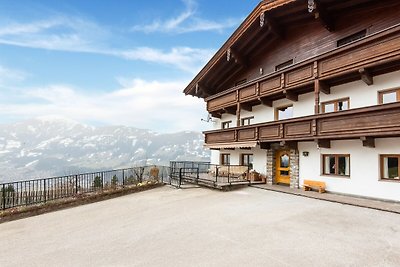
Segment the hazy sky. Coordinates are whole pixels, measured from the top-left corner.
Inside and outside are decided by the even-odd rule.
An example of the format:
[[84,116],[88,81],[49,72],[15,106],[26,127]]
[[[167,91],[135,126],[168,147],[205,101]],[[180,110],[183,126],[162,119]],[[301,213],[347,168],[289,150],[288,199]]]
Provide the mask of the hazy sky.
[[257,4],[260,0],[162,0],[156,1],[134,0],[17,0],[0,0],[0,123],[11,123],[34,117],[50,115],[64,117],[92,125],[125,125],[165,132],[185,130],[202,130],[208,126],[199,120],[206,115],[204,101],[190,96],[185,97],[182,90]]

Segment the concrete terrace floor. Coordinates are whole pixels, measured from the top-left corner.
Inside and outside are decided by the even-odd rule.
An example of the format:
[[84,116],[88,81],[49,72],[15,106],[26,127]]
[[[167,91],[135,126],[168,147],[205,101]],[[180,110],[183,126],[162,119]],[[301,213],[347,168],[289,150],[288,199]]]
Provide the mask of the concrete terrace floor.
[[323,201],[258,189],[250,187],[230,192],[222,192],[200,188],[176,189],[166,186],[159,188],[105,201],[2,224],[0,226],[0,266],[400,266],[400,216],[396,214]]

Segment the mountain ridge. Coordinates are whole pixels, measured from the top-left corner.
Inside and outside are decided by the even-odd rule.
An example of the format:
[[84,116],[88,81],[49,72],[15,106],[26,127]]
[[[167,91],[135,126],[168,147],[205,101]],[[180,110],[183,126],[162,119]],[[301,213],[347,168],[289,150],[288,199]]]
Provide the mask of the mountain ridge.
[[41,178],[110,169],[147,165],[169,165],[169,160],[181,160],[208,161],[211,153],[203,147],[204,138],[200,132],[186,131],[174,133],[159,133],[149,130],[126,126],[102,126],[98,127],[86,125],[71,120],[54,117],[47,118],[38,118],[12,124],[6,124],[0,125],[0,167],[2,171],[0,175],[0,182]]

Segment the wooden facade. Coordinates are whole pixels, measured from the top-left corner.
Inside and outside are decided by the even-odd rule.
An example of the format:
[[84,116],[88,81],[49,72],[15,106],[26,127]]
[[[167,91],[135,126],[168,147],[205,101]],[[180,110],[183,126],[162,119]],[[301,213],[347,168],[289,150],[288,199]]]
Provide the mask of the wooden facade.
[[[400,69],[400,2],[391,0],[352,0],[344,1],[322,0],[270,0],[261,2],[188,86],[184,93],[203,98],[207,103],[207,110],[213,117],[220,118],[225,113],[235,115],[239,123],[242,109],[251,112],[254,106],[261,105],[272,107],[274,101],[285,99],[295,102],[299,100],[299,95],[314,92],[314,115],[279,121],[272,121],[251,125],[205,132],[205,144],[231,143],[249,141],[256,141],[262,144],[291,141],[316,140],[320,146],[329,146],[329,140],[360,138],[365,146],[374,146],[371,138],[400,136],[400,104],[392,104],[375,106],[325,114],[320,114],[320,94],[330,94],[331,87],[361,79],[366,85],[373,85],[375,76],[395,71]],[[236,86],[239,81],[246,81]]]

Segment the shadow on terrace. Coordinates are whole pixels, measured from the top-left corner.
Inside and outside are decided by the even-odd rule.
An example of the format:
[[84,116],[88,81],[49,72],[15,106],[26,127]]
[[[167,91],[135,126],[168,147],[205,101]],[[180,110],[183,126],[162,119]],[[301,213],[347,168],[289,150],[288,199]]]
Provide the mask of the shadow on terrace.
[[220,189],[226,189],[236,185],[245,185],[265,183],[265,180],[256,173],[252,171],[248,165],[216,165],[209,162],[174,161],[170,162],[171,177],[170,184],[179,188],[184,184],[195,184]]

